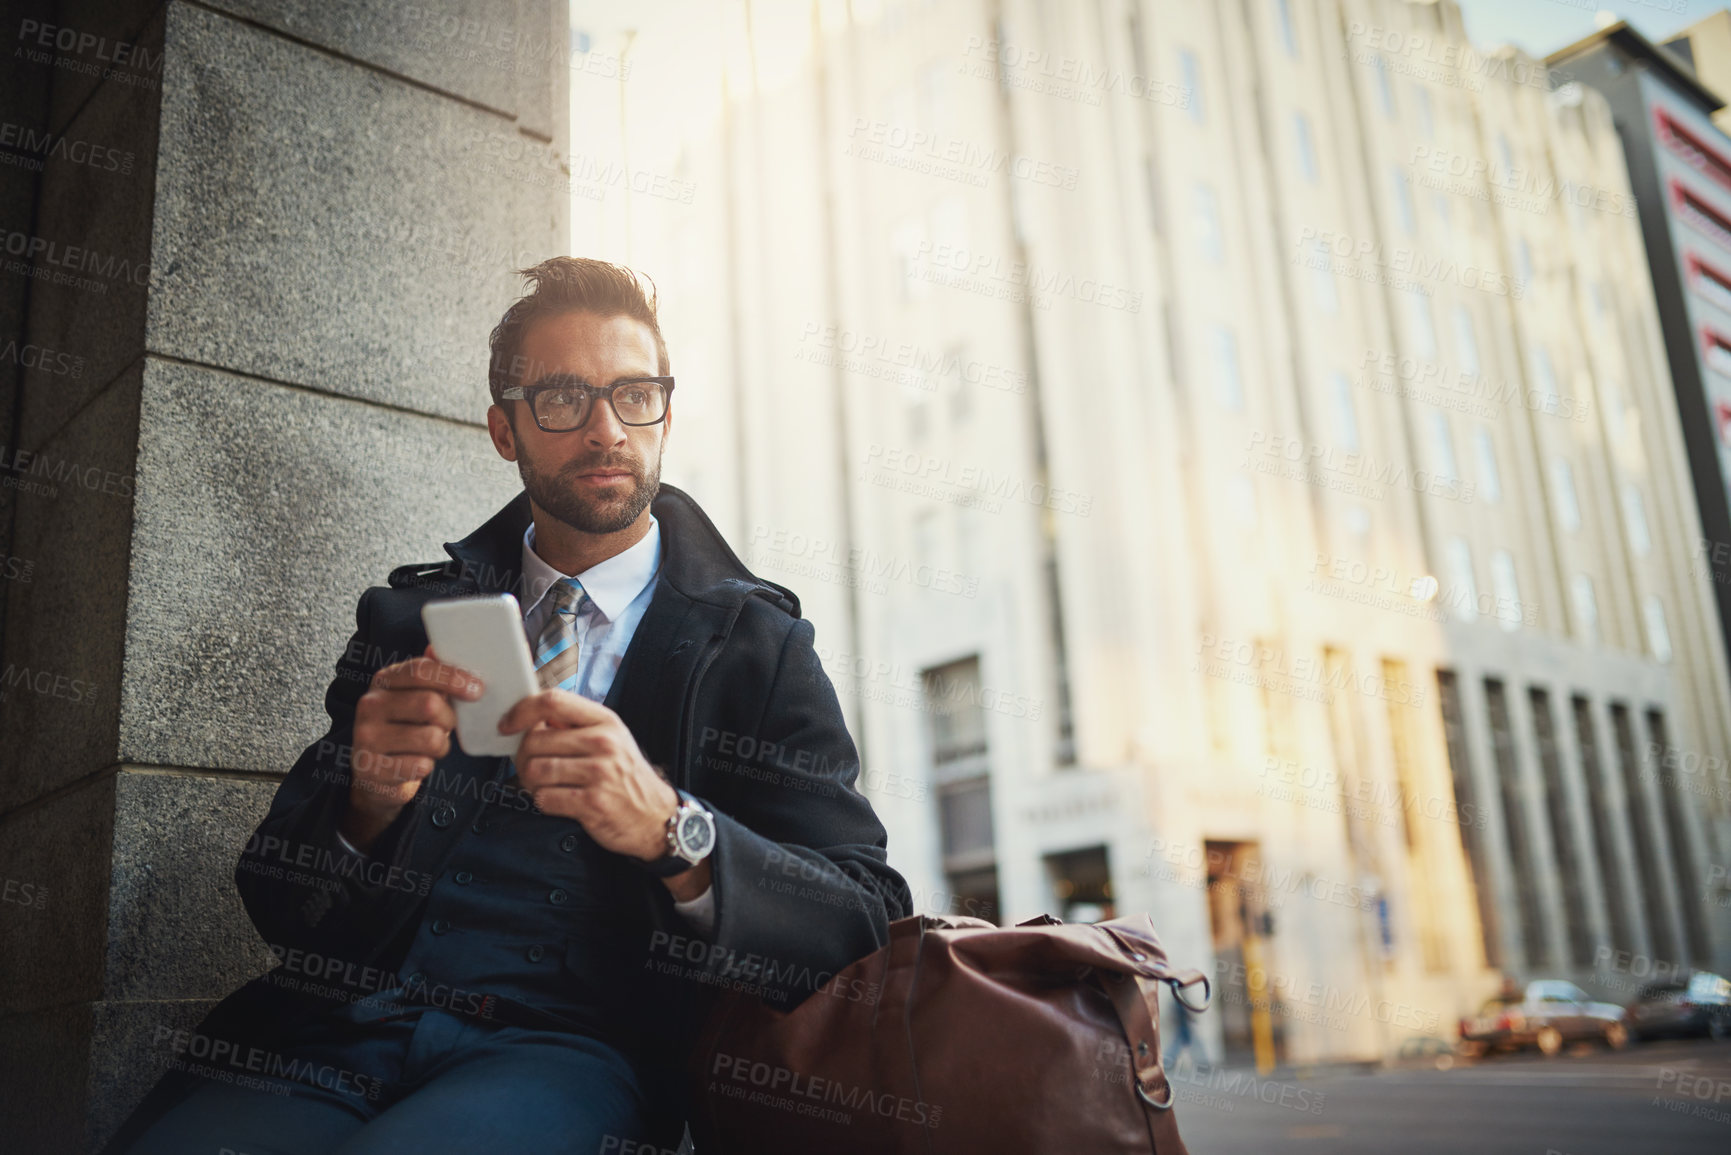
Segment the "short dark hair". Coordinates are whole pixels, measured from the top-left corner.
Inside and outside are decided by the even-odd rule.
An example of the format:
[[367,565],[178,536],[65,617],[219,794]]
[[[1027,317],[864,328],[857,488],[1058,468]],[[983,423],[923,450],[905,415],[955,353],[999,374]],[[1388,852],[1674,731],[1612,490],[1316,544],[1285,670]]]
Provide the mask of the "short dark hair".
[[653,279],[622,266],[592,259],[560,256],[518,271],[529,283],[529,291],[510,306],[490,335],[489,387],[494,403],[501,403],[500,392],[512,385],[525,369],[520,354],[524,332],[532,321],[567,312],[591,312],[604,317],[623,316],[639,321],[652,330],[658,358],[658,375],[670,373],[670,360],[657,318],[657,294]]

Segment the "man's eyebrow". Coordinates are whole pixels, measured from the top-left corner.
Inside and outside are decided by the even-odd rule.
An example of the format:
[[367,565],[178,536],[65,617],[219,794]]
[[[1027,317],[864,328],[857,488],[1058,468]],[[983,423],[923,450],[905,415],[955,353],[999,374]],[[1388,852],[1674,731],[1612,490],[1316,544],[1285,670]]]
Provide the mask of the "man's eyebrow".
[[[548,374],[533,381],[531,386],[540,386],[579,385],[596,389],[586,378],[576,374],[561,371]],[[611,384],[632,380],[639,380],[654,376],[653,374],[621,374],[615,378]]]
[[534,380],[532,384],[536,386],[551,385],[590,385],[586,379],[578,375],[567,372],[560,371],[547,374]]

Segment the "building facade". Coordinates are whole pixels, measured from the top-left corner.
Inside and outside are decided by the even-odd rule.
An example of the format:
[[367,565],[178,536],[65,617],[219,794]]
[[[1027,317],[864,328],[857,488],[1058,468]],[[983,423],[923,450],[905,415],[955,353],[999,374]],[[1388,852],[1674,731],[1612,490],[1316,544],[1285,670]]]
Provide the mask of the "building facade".
[[751,567],[798,590],[862,750],[863,779],[924,910],[1011,922],[1049,911],[1080,919],[1148,910],[1177,961],[1212,970],[1217,1008],[1199,1021],[1210,1057],[1308,1061],[1387,1055],[1412,1036],[1446,1035],[1505,978],[1560,977],[1625,1000],[1653,969],[1731,959],[1725,895],[1731,695],[1709,578],[1690,562],[1701,536],[1660,323],[1621,145],[1605,99],[1519,54],[1473,52],[1454,4],[1386,0],[1104,1],[915,0],[877,5],[735,4],[702,29],[717,114],[672,134],[651,131],[657,48],[695,30],[593,26],[600,44],[632,43],[639,66],[612,106],[573,118],[574,146],[690,196],[597,196],[574,185],[574,247],[650,269],[662,286],[682,403],[666,475],[696,492]]

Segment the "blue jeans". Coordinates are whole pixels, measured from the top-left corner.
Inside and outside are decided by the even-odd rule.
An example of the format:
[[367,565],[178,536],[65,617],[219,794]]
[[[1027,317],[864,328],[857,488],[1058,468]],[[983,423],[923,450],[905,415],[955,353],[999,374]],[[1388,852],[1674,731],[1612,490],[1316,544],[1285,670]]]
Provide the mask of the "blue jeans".
[[273,1051],[187,1039],[176,1064],[204,1077],[204,1083],[145,1133],[127,1155],[382,1155],[387,1152],[572,1153],[591,1155],[637,1149],[645,1133],[644,1100],[633,1070],[617,1050],[583,1035],[481,1023],[428,1007],[359,1022],[339,1016],[309,1023]]

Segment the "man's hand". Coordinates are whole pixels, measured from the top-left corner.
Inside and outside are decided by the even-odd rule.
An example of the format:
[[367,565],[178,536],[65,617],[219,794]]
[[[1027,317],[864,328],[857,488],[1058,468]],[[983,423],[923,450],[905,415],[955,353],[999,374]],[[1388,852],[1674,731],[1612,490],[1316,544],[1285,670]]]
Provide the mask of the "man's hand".
[[354,720],[349,805],[340,827],[345,838],[365,851],[413,798],[437,761],[448,753],[455,717],[450,697],[477,700],[483,691],[480,681],[467,671],[438,662],[429,646],[424,656],[381,668],[373,677],[368,691],[358,701]]
[[[569,691],[549,689],[521,700],[500,720],[500,733],[526,731],[515,760],[519,777],[542,811],[576,819],[598,844],[610,851],[644,860],[660,859],[666,852],[665,824],[678,806],[677,792],[644,757],[628,727],[614,710]],[[709,886],[708,862],[666,881],[677,899],[694,898]]]

